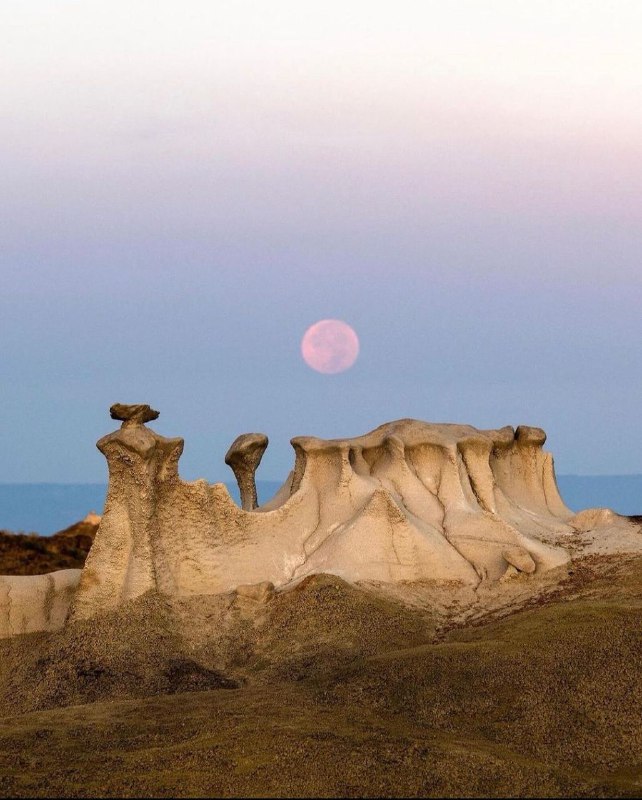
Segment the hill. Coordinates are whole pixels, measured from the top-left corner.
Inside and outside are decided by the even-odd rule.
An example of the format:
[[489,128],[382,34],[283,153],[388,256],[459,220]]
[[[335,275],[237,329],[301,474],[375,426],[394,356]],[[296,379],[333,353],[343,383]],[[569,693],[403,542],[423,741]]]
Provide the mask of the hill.
[[101,518],[94,514],[90,514],[82,520],[51,536],[40,536],[36,534],[23,534],[0,531],[0,575],[38,575],[64,569],[82,568],[94,539]]
[[595,556],[578,561],[566,580],[496,609],[487,601],[461,610],[413,604],[410,586],[404,601],[348,584],[333,576],[312,576],[285,592],[235,592],[226,596],[172,600],[149,593],[101,618],[75,624],[55,634],[37,634],[0,641],[0,696],[5,715],[0,721],[0,792],[13,796],[171,796],[373,796],[638,796],[642,790],[642,559],[638,556]]

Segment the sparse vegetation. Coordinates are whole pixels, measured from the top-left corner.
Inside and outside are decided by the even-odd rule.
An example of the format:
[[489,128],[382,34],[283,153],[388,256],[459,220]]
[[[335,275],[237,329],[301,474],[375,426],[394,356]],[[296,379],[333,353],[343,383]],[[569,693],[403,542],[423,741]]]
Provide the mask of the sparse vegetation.
[[642,790],[642,557],[608,556],[580,561],[559,589],[501,616],[478,617],[474,624],[445,625],[430,611],[413,610],[328,576],[316,576],[260,605],[234,595],[168,600],[149,594],[100,620],[70,626],[57,634],[35,634],[0,642],[0,695],[7,715],[0,720],[0,793],[6,796],[46,795],[95,796],[374,796],[639,796]]
[[98,528],[98,524],[87,520],[83,520],[51,536],[40,536],[34,533],[12,533],[0,530],[0,575],[38,575],[62,569],[82,568]]

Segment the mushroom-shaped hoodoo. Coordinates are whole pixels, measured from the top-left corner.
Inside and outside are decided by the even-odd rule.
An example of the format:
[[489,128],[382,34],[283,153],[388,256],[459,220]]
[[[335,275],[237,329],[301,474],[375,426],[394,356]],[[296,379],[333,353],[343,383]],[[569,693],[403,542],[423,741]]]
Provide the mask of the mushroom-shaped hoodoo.
[[230,447],[225,457],[225,462],[233,470],[239,487],[241,499],[241,506],[245,510],[250,512],[258,507],[255,474],[268,444],[268,438],[265,434],[257,433],[247,433],[237,437]]

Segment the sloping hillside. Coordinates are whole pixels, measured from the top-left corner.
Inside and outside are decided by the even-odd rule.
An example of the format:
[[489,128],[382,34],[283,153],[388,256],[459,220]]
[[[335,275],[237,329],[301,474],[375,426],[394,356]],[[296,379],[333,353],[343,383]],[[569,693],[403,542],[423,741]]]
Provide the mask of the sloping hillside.
[[0,575],[37,575],[63,569],[82,568],[98,528],[100,517],[90,513],[85,519],[51,536],[40,536],[36,534],[18,534],[0,530]]
[[0,642],[0,705],[9,716],[0,717],[0,793],[6,796],[375,796],[640,796],[642,786],[642,558],[638,556],[593,556],[576,563],[568,579],[524,604],[463,621],[430,609],[417,609],[348,584],[333,576],[313,576],[287,592],[243,593],[169,600],[150,593],[103,617],[69,626],[56,634],[34,634]]

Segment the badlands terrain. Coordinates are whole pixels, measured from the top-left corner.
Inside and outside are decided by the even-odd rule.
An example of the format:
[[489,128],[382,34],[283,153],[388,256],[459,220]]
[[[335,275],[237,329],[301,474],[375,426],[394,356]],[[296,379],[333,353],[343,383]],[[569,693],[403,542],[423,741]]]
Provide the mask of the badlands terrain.
[[158,436],[146,426],[156,412],[145,406],[115,406],[111,414],[124,425],[98,443],[110,466],[110,487],[105,511],[85,566],[44,576],[0,577],[0,704],[0,794],[7,796],[279,796],[639,796],[642,791],[642,520],[599,509],[572,514],[559,496],[543,430],[522,427],[487,431],[402,420],[352,440],[293,439],[296,465],[272,503],[257,508],[253,477],[268,439],[256,433],[237,438],[225,457],[240,481],[242,509],[232,502],[223,485],[181,481],[176,468],[183,441]]
[[82,622],[58,632],[0,640],[0,793],[5,796],[207,796],[462,795],[495,796],[639,796],[642,789],[642,557],[597,556],[578,561],[567,579],[484,613],[464,604],[458,608],[416,606],[354,587],[333,576],[315,576],[265,602],[241,595],[179,601],[145,596],[95,622]]

